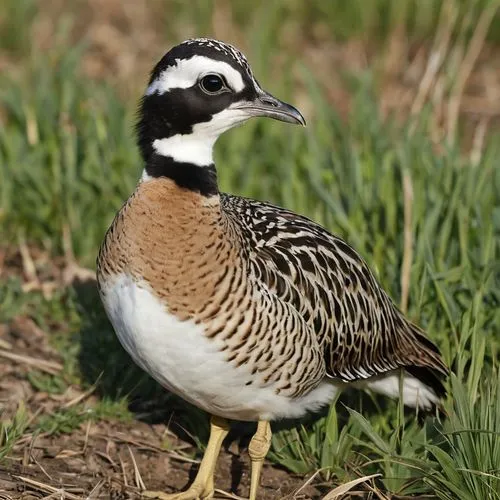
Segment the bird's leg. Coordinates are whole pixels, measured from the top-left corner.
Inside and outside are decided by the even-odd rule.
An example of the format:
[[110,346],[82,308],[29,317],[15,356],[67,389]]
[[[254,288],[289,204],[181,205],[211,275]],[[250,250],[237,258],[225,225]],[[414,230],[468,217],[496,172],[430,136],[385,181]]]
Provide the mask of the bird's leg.
[[186,491],[180,493],[168,494],[162,492],[150,491],[146,491],[141,494],[148,498],[158,498],[164,500],[203,500],[213,498],[214,492],[214,476],[217,459],[224,439],[228,433],[230,428],[229,423],[225,419],[212,415],[210,425],[210,435],[208,444],[201,462],[199,470],[193,483]]
[[272,434],[270,425],[268,421],[259,421],[258,423],[257,430],[250,442],[248,449],[251,461],[251,479],[249,500],[256,500],[260,480],[260,476],[264,460],[270,448]]

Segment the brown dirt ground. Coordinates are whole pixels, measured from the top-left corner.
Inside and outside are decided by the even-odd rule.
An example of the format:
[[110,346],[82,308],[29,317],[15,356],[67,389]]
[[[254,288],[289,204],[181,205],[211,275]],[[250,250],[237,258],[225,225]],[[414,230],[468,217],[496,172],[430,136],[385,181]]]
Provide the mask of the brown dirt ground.
[[[165,430],[165,425],[148,425],[141,422],[134,422],[130,425],[101,422],[87,426],[73,433],[56,437],[28,436],[17,446],[13,454],[0,468],[0,498],[13,499],[27,499],[44,498],[60,489],[58,497],[75,498],[139,498],[142,484],[149,489],[173,492],[184,489],[191,481],[196,470],[196,464],[189,463],[160,448],[161,437]],[[215,487],[247,498],[248,492],[248,469],[245,458],[229,450],[224,450],[218,463]],[[259,496],[263,500],[283,498],[294,492],[304,483],[303,479],[267,464],[264,468]],[[319,498],[319,492],[313,487],[309,487],[293,498]]]

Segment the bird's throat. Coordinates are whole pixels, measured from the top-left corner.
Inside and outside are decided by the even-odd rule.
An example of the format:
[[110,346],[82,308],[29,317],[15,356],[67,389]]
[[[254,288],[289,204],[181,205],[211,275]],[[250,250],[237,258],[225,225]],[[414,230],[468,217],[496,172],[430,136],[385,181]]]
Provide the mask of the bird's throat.
[[201,195],[209,197],[218,194],[217,174],[214,163],[204,166],[197,165],[189,162],[180,162],[169,156],[164,156],[157,153],[153,153],[146,164],[143,176],[143,180],[162,177],[169,178],[173,180],[179,187],[200,193]]

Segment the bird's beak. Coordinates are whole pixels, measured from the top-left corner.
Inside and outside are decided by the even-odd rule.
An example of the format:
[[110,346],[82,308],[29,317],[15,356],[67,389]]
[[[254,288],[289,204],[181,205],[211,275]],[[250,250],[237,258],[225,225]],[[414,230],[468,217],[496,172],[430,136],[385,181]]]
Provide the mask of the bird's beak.
[[237,108],[245,111],[249,116],[262,117],[269,117],[277,120],[294,124],[306,125],[306,121],[300,112],[294,107],[286,103],[279,100],[270,94],[263,91],[260,91],[256,99],[238,105]]

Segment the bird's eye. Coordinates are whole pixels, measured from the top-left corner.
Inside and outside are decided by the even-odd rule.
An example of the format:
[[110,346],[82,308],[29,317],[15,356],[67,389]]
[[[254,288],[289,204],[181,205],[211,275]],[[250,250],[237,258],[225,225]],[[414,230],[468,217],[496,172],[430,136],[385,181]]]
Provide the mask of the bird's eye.
[[214,94],[218,93],[225,88],[224,82],[220,76],[215,74],[210,74],[203,77],[200,82],[200,86],[202,90],[209,94]]

